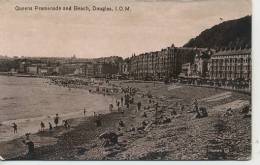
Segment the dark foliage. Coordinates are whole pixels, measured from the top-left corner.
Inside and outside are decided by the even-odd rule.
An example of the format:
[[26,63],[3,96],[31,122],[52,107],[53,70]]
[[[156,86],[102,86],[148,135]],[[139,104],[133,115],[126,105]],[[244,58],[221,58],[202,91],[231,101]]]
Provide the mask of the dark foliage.
[[235,20],[226,21],[217,25],[216,25],[211,28],[204,31],[198,36],[196,38],[192,38],[189,42],[184,45],[184,47],[194,47],[209,48],[230,47],[251,47],[251,26],[252,22],[251,20],[251,16],[247,16],[242,18]]

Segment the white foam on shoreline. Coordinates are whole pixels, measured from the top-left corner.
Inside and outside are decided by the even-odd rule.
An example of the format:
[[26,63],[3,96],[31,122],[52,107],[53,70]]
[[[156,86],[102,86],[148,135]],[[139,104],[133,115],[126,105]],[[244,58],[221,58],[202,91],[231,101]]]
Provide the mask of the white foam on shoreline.
[[[15,98],[13,99],[0,99],[0,141],[6,141],[21,137],[22,136],[29,132],[34,133],[38,132],[40,128],[40,122],[43,121],[47,130],[49,127],[48,122],[51,122],[54,127],[53,118],[57,112],[61,118],[60,125],[62,120],[74,118],[83,117],[83,109],[86,108],[86,116],[91,116],[94,111],[100,113],[108,113],[108,104],[116,100],[110,96],[105,96],[98,94],[92,94],[83,89],[73,89],[69,90],[66,88],[47,84],[44,79],[19,78],[15,77],[0,77],[0,89],[3,98]],[[12,125],[14,121],[18,126],[18,133],[14,135]]]
[[[36,133],[40,131],[40,123],[42,120],[45,124],[45,129],[48,129],[49,127],[48,122],[51,122],[54,127],[54,125],[53,121],[55,116],[53,113],[53,115],[37,117],[33,118],[12,120],[2,122],[0,128],[0,134],[1,134],[0,138],[0,142],[12,140],[20,137],[25,135],[27,133]],[[82,111],[75,111],[77,112],[73,112],[59,115],[60,118],[59,125],[62,125],[62,120],[73,119],[81,117],[84,117]],[[87,117],[92,116],[93,112],[103,113],[108,113],[108,111],[102,111],[98,109],[88,109],[87,113],[85,117]],[[11,127],[13,122],[15,122],[18,126],[18,130],[17,134],[14,134],[13,132],[13,128]]]

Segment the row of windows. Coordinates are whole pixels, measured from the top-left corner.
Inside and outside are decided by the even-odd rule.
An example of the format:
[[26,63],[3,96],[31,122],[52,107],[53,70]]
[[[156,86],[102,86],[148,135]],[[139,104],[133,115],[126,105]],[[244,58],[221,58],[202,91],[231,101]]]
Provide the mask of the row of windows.
[[237,64],[230,64],[224,65],[226,64],[222,65],[224,64],[209,64],[209,66],[220,66],[218,67],[225,66],[240,66],[238,67],[245,66],[250,66],[250,64],[249,63],[239,64],[235,63]]
[[251,67],[249,66],[213,66],[209,69],[214,70],[250,70]]
[[234,58],[232,59],[212,59],[213,64],[214,63],[219,63],[220,62],[225,63],[223,62],[227,63],[231,63],[242,62],[247,63],[251,62],[251,59],[249,58],[244,58],[238,59]]
[[163,56],[155,56],[157,57],[150,56],[147,58],[138,57],[130,60],[133,61],[140,61],[138,62],[143,61],[155,61],[161,59],[169,60],[181,58],[182,59],[189,59],[193,57],[192,55],[174,55],[176,56],[170,55],[165,55]]
[[250,78],[251,76],[251,74],[212,74],[211,77],[222,78]]

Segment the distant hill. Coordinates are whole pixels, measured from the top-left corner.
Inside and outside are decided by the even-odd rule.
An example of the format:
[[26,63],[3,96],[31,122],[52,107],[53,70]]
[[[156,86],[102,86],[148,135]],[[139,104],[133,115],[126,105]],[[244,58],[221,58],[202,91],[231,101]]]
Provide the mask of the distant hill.
[[210,48],[231,47],[247,47],[245,46],[251,47],[251,29],[252,25],[251,16],[247,16],[239,19],[226,21],[217,25],[213,26],[213,27],[204,31],[198,36],[194,38],[192,38],[189,42],[184,45],[184,47],[193,47]]

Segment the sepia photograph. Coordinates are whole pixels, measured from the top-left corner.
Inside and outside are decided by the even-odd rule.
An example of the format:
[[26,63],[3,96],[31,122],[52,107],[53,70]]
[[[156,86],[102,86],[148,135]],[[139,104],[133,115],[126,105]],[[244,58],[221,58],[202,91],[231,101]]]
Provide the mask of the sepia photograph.
[[138,160],[149,161],[153,160],[176,161],[250,161],[252,157],[252,50],[252,0],[70,0],[0,0],[0,160],[7,161],[33,160],[78,161]]

